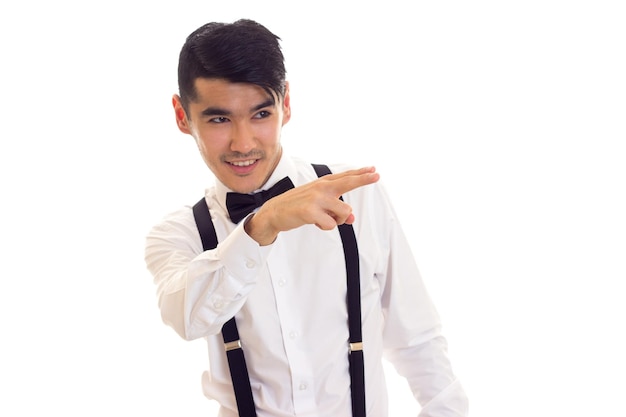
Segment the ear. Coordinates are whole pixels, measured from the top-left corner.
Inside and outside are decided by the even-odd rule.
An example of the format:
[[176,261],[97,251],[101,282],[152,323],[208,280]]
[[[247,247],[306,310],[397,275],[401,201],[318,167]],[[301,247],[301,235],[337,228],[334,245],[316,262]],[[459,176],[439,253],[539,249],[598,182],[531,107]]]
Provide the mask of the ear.
[[291,116],[290,95],[289,87],[289,83],[287,81],[285,87],[285,92],[283,100],[283,120],[282,124],[283,126],[290,120]]
[[191,134],[189,122],[185,111],[182,105],[181,98],[177,95],[172,96],[172,103],[175,113],[176,123],[178,127],[181,132],[187,134]]

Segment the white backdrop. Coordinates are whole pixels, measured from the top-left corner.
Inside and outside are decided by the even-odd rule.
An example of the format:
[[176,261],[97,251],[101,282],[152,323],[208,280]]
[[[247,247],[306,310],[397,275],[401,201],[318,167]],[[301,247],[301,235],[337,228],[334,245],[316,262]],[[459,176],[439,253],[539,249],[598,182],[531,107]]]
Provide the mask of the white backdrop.
[[[6,2],[0,7],[1,74],[0,79],[1,269],[0,416],[65,415],[209,416],[214,408],[200,393],[200,374],[206,364],[203,341],[185,342],[160,322],[154,288],[143,262],[143,239],[150,226],[169,211],[197,200],[211,179],[190,139],[176,130],[169,100],[176,89],[177,54],[187,34],[208,20],[230,21],[243,17],[259,20],[282,38],[292,92],[293,117],[282,135],[287,150],[317,162],[375,164],[389,189],[428,286],[442,316],[453,363],[468,392],[473,416],[626,416],[624,402],[626,359],[624,290],[626,235],[625,215],[626,16],[619,1],[460,1],[411,3],[391,0],[383,2],[208,1]],[[404,383],[390,371],[391,417],[418,414]]]

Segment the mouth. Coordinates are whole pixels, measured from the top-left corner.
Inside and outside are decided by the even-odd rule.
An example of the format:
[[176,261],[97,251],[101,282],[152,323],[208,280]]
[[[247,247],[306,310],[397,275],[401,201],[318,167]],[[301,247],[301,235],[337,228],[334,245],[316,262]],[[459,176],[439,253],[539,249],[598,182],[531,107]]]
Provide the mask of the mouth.
[[250,160],[237,161],[233,161],[227,162],[230,164],[237,167],[247,167],[251,165],[252,165],[258,161],[258,159],[248,159]]
[[237,175],[241,176],[242,175],[247,175],[253,172],[253,171],[258,164],[261,159],[246,159],[244,160],[225,161],[233,172]]

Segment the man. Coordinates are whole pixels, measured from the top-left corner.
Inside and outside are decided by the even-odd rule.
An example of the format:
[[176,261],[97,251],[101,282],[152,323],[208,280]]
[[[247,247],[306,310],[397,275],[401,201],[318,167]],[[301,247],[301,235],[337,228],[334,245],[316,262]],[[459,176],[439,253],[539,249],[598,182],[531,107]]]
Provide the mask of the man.
[[[185,339],[207,339],[210,367],[203,375],[203,392],[220,403],[220,416],[254,415],[265,416],[381,417],[387,415],[387,396],[381,358],[386,357],[407,380],[422,408],[420,416],[466,416],[467,398],[451,369],[438,317],[424,287],[408,245],[374,168],[330,167],[332,174],[317,173],[310,163],[283,154],[280,141],[281,130],[291,117],[290,95],[279,38],[255,21],[241,20],[234,23],[209,23],[191,33],[181,50],[179,64],[179,94],[172,99],[177,124],[182,133],[191,135],[217,181],[194,208],[185,207],[165,217],[147,236],[145,261],[155,280],[163,320]],[[251,212],[228,213],[232,202],[242,197],[233,193],[247,194],[260,205]],[[207,245],[203,224],[213,224],[217,246]],[[223,326],[234,317],[235,337],[228,340]],[[271,188],[269,201],[260,197]],[[271,187],[288,184],[278,191]],[[246,401],[245,390],[252,394]],[[358,273],[354,284],[354,266]]]

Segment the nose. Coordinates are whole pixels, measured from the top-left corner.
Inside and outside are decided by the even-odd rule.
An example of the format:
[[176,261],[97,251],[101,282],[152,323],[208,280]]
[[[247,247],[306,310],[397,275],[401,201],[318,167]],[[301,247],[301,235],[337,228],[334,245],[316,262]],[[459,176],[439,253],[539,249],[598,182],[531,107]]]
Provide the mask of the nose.
[[230,147],[231,151],[240,153],[245,154],[254,149],[256,142],[254,137],[254,133],[249,123],[243,122],[233,123],[233,127],[231,131],[231,136]]

